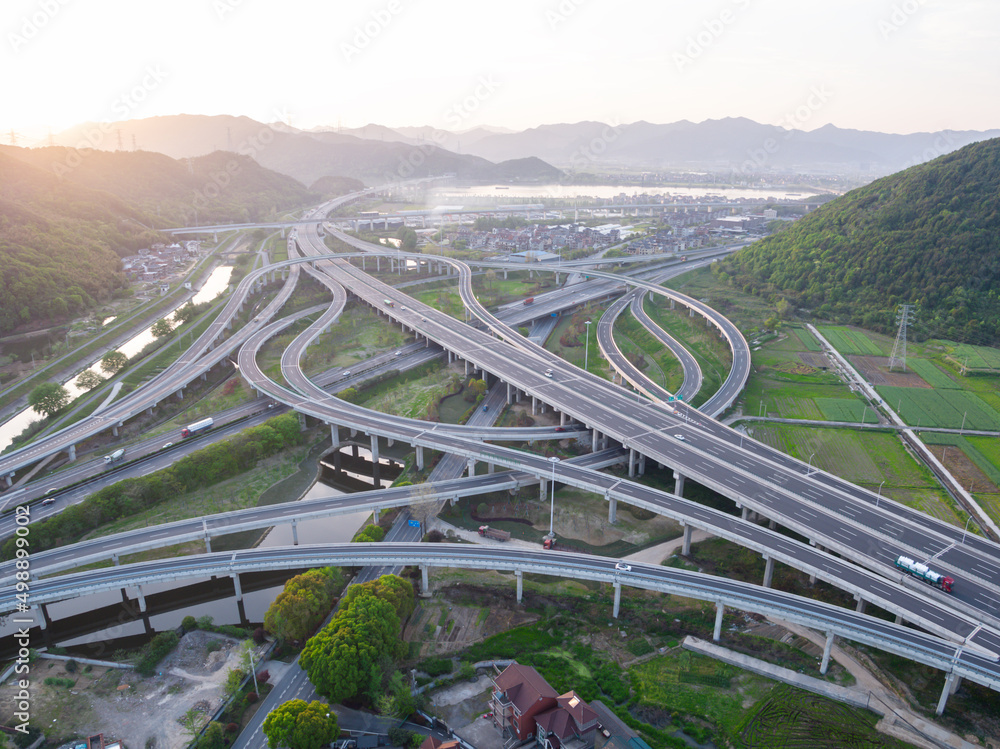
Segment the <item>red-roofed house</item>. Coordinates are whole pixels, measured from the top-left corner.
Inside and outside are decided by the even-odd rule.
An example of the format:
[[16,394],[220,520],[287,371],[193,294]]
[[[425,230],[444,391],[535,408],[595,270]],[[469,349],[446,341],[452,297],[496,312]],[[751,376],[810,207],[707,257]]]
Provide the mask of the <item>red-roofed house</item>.
[[598,714],[572,690],[560,697],[535,669],[514,663],[510,665],[494,679],[494,688],[490,704],[493,722],[500,734],[506,749],[533,740],[540,749],[593,749],[598,725]]
[[513,663],[494,678],[494,688],[490,703],[494,723],[501,735],[505,746],[514,746],[533,738],[536,730],[535,717],[557,705],[557,693],[541,676],[534,668]]
[[598,720],[598,714],[572,690],[558,697],[556,707],[536,717],[536,742],[541,749],[592,749],[595,743]]
[[432,735],[428,735],[424,740],[418,749],[459,749],[459,742],[455,739],[444,741],[438,739]]

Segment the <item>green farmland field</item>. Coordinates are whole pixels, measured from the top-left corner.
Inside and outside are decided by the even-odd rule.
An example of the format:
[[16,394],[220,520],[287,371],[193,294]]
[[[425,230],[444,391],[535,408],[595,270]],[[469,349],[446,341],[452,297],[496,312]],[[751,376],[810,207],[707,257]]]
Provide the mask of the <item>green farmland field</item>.
[[1000,414],[975,394],[962,390],[943,389],[937,390],[891,386],[881,386],[876,389],[890,408],[898,410],[905,421],[910,425],[932,427],[961,428],[964,414],[965,427],[970,429],[985,430],[997,430],[1000,426]]
[[971,370],[979,369],[1000,370],[1000,350],[993,348],[963,344],[950,344],[950,358],[960,366],[964,366]]
[[884,354],[883,350],[870,339],[864,332],[843,326],[824,326],[818,328],[821,334],[828,339],[832,346],[842,354],[879,356]]
[[817,352],[823,350],[819,342],[809,330],[805,328],[794,328],[792,330],[803,346],[806,351]]
[[932,362],[928,360],[911,357],[907,358],[907,367],[917,374],[933,388],[948,389],[962,389],[962,385],[948,375]]

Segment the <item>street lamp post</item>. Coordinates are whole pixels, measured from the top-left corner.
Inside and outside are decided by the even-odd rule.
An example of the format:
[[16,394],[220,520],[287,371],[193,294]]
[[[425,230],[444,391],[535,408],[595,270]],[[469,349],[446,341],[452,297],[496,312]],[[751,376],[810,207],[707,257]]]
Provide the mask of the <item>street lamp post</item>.
[[589,330],[591,325],[591,321],[587,320],[589,321],[585,321],[586,331],[585,359],[585,371],[587,371],[588,364],[589,358]]
[[554,532],[554,503],[555,481],[555,466],[559,459],[560,458],[554,456],[549,458],[552,467],[551,482],[550,522],[550,526],[548,536],[551,539],[555,537]]
[[813,452],[810,456],[808,461],[807,464],[807,476],[811,475],[811,461],[814,456],[815,456],[815,452]]
[[967,521],[963,535],[961,544],[965,543],[969,525],[973,518],[971,514]]
[[876,507],[877,509],[880,499],[881,491],[883,486],[885,482],[885,480],[883,480],[880,484],[877,495],[876,503]]

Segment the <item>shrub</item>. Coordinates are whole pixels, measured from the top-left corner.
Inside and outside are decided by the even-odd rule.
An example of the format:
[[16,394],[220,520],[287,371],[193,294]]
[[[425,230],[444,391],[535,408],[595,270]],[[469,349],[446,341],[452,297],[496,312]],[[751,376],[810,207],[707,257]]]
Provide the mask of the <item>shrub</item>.
[[206,650],[209,654],[217,651],[221,649],[221,643],[216,640],[210,640],[206,645]]
[[239,723],[231,722],[226,725],[225,730],[226,733],[234,734],[238,733],[239,729]]
[[432,658],[424,661],[418,665],[418,669],[428,674],[429,676],[434,677],[449,673],[453,670],[453,664],[450,658]]
[[269,671],[266,669],[257,673],[256,678],[259,683],[266,684],[269,680],[270,676]]
[[249,692],[246,696],[246,700],[247,704],[253,704],[257,702],[259,698],[257,692]]
[[185,632],[189,632],[197,629],[197,621],[194,616],[188,615],[182,619],[181,625]]
[[75,673],[78,668],[78,663],[73,659],[69,659],[71,660],[66,661],[64,665],[66,671],[70,673]]
[[263,627],[257,627],[254,631],[253,636],[254,642],[259,645],[263,644],[266,640],[266,635],[265,631]]
[[144,649],[141,657],[136,665],[136,670],[143,676],[152,676],[155,672],[157,664],[179,643],[179,638],[175,631],[168,631],[157,634]]

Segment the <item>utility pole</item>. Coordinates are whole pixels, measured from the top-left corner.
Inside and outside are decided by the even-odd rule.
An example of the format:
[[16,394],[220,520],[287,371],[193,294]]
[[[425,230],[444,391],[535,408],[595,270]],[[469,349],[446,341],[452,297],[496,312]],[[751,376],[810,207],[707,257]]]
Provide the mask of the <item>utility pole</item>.
[[888,368],[891,372],[897,364],[901,365],[903,373],[906,371],[906,358],[907,328],[910,323],[912,323],[915,316],[915,305],[909,305],[905,304],[900,306],[897,312],[897,320],[899,324],[899,328],[890,359]]
[[116,151],[123,151],[123,145],[121,128],[116,129],[117,139],[117,146]]

